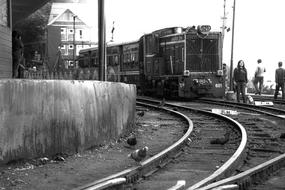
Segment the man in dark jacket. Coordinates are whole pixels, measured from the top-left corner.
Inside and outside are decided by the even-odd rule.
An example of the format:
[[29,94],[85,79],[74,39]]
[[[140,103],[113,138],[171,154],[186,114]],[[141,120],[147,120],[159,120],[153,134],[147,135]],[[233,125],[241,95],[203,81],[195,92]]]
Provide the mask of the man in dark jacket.
[[245,68],[243,60],[240,60],[238,63],[237,68],[235,68],[233,77],[236,88],[237,96],[237,102],[240,102],[240,93],[242,94],[243,102],[244,103],[246,103],[245,88],[248,81],[247,72],[246,68]]
[[282,95],[282,99],[285,99],[284,83],[285,81],[285,71],[282,67],[282,62],[279,62],[278,64],[279,68],[277,70],[276,68],[275,77],[276,86],[275,90],[274,99],[278,99],[277,98],[279,92],[280,87],[281,89]]
[[23,50],[24,46],[22,40],[21,42],[21,37],[19,33],[17,31],[13,31],[12,34],[12,50],[13,66],[13,70],[12,77],[14,78],[18,78],[19,76],[19,68],[21,60],[23,56]]

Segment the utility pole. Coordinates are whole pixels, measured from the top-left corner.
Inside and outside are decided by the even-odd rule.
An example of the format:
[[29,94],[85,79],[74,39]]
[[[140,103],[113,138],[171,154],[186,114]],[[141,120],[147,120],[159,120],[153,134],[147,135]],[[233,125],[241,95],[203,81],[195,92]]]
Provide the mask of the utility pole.
[[98,0],[98,49],[99,67],[99,80],[101,81],[105,81],[106,79],[106,48],[105,41],[106,43],[105,21],[104,4],[104,0]]
[[226,0],[224,0],[223,10],[223,14],[222,21],[223,19],[222,28],[222,45],[223,45],[225,33],[226,23],[226,18],[227,20],[226,13]]
[[73,66],[74,68],[76,66],[75,61],[76,54],[76,50],[75,35],[75,20],[77,16],[75,15],[73,15]]
[[236,0],[234,0],[233,9],[233,13],[232,28],[232,38],[231,51],[231,55],[230,70],[230,91],[234,90],[233,89],[233,78],[232,80],[233,74],[233,56],[234,42],[234,38],[235,22],[235,12],[236,4]]

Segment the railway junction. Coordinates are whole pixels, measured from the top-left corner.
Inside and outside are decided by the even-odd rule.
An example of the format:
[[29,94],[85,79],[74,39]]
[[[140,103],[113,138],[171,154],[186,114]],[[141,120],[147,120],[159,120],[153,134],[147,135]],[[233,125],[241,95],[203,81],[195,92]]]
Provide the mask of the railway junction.
[[[281,135],[285,133],[284,126],[284,109],[284,105],[280,104],[276,107],[250,106],[226,101],[207,99],[192,101],[165,101],[144,97],[137,97],[136,124],[132,131],[119,138],[85,151],[71,155],[61,154],[50,157],[38,158],[13,162],[3,166],[0,181],[3,188],[22,189],[148,189],[212,189],[216,188],[233,189],[284,189],[283,175],[285,139]],[[127,155],[145,146],[149,148],[146,157],[138,163]],[[135,136],[137,142],[132,144],[127,141]]]
[[[0,80],[0,165],[0,190],[17,189],[67,189],[84,190],[98,189],[167,189],[171,190],[220,189],[250,189],[261,190],[270,189],[274,190],[285,189],[285,151],[285,110],[284,101],[278,100],[273,101],[273,97],[253,96],[254,104],[235,103],[232,99],[201,97],[197,99],[163,98],[155,96],[138,96],[136,84],[90,80],[43,79],[39,80],[25,79],[10,79],[11,69],[6,71],[0,74],[9,78]],[[206,73],[197,72],[194,79],[187,67],[187,60],[183,59],[183,74],[177,78],[172,74],[170,89],[179,88],[176,94],[186,96],[197,91],[185,92],[187,85],[198,88],[199,93],[205,92],[205,85],[209,89],[213,82],[205,77],[211,76],[218,83],[212,86],[222,92],[222,83],[221,64],[218,60],[214,71],[207,72],[214,67],[205,66]],[[215,33],[201,33],[200,28],[183,28],[180,33],[163,34],[173,29],[160,30],[142,37],[141,46],[150,37],[164,39],[163,47],[176,43],[187,53],[187,47],[197,41],[207,44],[211,47],[219,47],[220,35]],[[0,36],[0,43],[6,47],[7,55],[4,67],[11,64],[11,32],[12,24],[23,15],[27,15],[47,1],[36,1],[30,0],[23,4],[19,0],[7,1],[7,24],[0,31],[7,39]],[[154,76],[149,82],[152,90],[164,85],[165,79],[155,81]],[[98,48],[99,60],[104,61],[104,45]],[[207,57],[209,52],[218,52],[214,55],[219,57],[221,53],[219,48],[213,48],[203,56]],[[155,56],[145,55],[143,61],[148,64]],[[103,65],[99,70],[100,80],[105,78]],[[176,66],[170,55],[169,65]],[[162,57],[155,57],[161,63]],[[167,94],[173,93],[168,89]],[[104,34],[99,32],[99,36]]]

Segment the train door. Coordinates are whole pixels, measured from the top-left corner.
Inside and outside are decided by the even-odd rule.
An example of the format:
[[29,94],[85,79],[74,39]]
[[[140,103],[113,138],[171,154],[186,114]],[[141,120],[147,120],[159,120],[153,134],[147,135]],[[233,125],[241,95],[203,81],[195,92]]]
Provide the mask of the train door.
[[184,44],[182,43],[178,44],[177,43],[174,47],[174,58],[175,72],[173,72],[177,75],[182,75],[184,71],[184,62],[183,58],[184,50]]
[[183,74],[184,68],[184,44],[173,44],[171,45],[167,45],[167,46],[163,48],[165,61],[165,73],[168,75],[179,75]]
[[158,81],[158,77],[161,71],[160,66],[159,51],[159,36],[154,34],[148,34],[143,37],[143,45],[144,43],[143,52],[144,52],[143,59],[144,81],[144,91],[148,93],[149,94],[156,94]]

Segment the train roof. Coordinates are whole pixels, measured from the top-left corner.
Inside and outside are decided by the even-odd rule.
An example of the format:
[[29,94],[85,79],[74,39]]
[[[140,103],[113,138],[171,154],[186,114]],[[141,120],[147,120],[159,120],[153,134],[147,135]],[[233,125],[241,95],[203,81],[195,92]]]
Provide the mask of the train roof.
[[[180,33],[171,34],[159,37],[162,38],[164,38],[176,36],[183,35],[186,33],[187,34],[191,34],[191,32],[186,32],[184,31]],[[222,32],[215,31],[211,31],[209,34],[209,35],[212,34],[219,34]]]
[[[177,27],[169,27],[153,31],[153,32],[142,35],[142,37],[141,38],[146,35],[152,34],[157,35],[155,34],[159,35],[159,38],[164,38],[168,37],[181,35],[193,33],[197,33],[197,27],[193,26],[188,27],[184,28],[185,27],[181,27],[175,26]],[[138,40],[133,40],[135,41],[119,42],[114,42],[110,43],[110,41],[107,45],[107,47],[113,47],[120,46],[137,43],[140,41]],[[90,51],[97,50],[98,49],[98,45],[94,47],[85,48],[80,50],[79,52],[82,53]],[[214,31],[210,31],[209,34],[218,34],[222,32]]]
[[[139,40],[135,40],[135,41],[122,42],[118,43],[120,42],[111,42],[107,43],[107,47],[112,47],[126,45],[131,44],[138,43]],[[79,51],[81,53],[82,53],[90,51],[96,50],[98,49],[98,45],[97,45],[94,47],[84,48]]]
[[184,35],[186,32],[186,34],[197,33],[199,29],[198,28],[202,26],[202,27],[205,26],[210,28],[209,31],[208,29],[209,34],[217,34],[222,32],[215,31],[211,31],[210,32],[211,27],[210,25],[204,25],[194,26],[195,25],[184,28],[186,27],[183,27],[176,26],[174,27],[167,27],[162,29],[156,30],[150,33],[148,33],[142,36],[142,37],[146,35],[158,35],[160,39],[161,38],[169,37],[173,36]]

